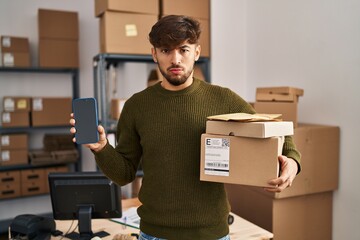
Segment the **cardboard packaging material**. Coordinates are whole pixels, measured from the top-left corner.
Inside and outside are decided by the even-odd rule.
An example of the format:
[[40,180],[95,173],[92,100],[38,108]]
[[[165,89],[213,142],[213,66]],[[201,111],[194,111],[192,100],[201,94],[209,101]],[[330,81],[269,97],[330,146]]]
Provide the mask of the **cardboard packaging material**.
[[20,171],[21,179],[21,195],[23,196],[27,196],[41,194],[46,193],[47,186],[47,180],[45,177],[45,170],[41,168],[42,169],[36,169],[22,170]]
[[55,98],[48,98],[34,97],[32,104],[32,126],[62,126],[69,125],[69,115],[72,111],[72,98],[63,97]]
[[25,149],[18,149],[16,150],[1,150],[0,153],[0,166],[8,166],[17,165],[28,164],[28,151]]
[[210,19],[210,1],[208,0],[198,0],[194,1],[190,0],[177,1],[169,0],[160,0],[161,4],[161,8],[162,10],[161,15],[173,15],[171,14],[180,15],[185,15],[197,18],[204,19]]
[[20,171],[6,171],[4,172],[0,172],[0,199],[6,199],[10,198],[19,197],[21,194],[21,190],[20,183],[21,185]]
[[257,88],[256,91],[256,101],[271,101],[290,102],[298,102],[298,98],[304,94],[304,90],[299,88],[287,87],[267,87],[263,88]]
[[267,187],[271,187],[267,182],[271,179],[278,177],[279,171],[278,156],[282,154],[283,137],[275,137],[263,139],[220,135],[202,134],[201,141],[200,180],[218,182],[240,184],[245,185]]
[[119,118],[124,105],[127,99],[117,98],[115,99],[111,99],[110,117],[113,119],[118,120]]
[[130,1],[116,0],[95,0],[95,17],[99,17],[106,11],[130,12],[134,13],[138,13],[155,15],[159,15],[159,0],[134,0]]
[[298,124],[298,103],[296,102],[258,102],[258,101],[254,103],[254,107],[257,113],[278,114],[282,114],[282,117],[283,121],[292,121],[294,126],[294,128],[296,128]]
[[2,112],[2,119],[1,117],[2,122],[2,126],[3,128],[22,127],[29,127],[30,125],[30,117],[29,112]]
[[63,11],[47,9],[38,9],[38,29],[39,39],[46,39],[79,40],[79,26],[78,13],[70,11]]
[[275,199],[263,194],[265,190],[259,191],[254,191],[246,186],[225,184],[232,212],[269,231],[274,234],[274,240],[281,240],[328,239],[332,239],[332,192],[325,192],[298,196],[289,198]]
[[39,39],[39,67],[68,68],[79,68],[79,48],[77,40],[72,40],[50,39]]
[[28,135],[26,134],[6,134],[4,135],[0,135],[0,151],[3,150],[7,150],[24,149],[28,149]]
[[29,112],[31,111],[31,97],[13,96],[4,96],[3,99],[3,107],[4,111],[9,112],[16,112],[20,111]]
[[30,62],[30,55],[29,42],[28,38],[22,37],[5,36],[1,36],[1,40],[0,55],[1,59],[0,62],[0,66],[9,67],[28,67],[31,65]]
[[220,121],[208,120],[206,124],[206,133],[211,134],[215,134],[237,136],[245,137],[262,138],[266,138],[280,136],[284,136],[293,135],[294,132],[293,127],[293,123],[288,121],[279,121],[257,122],[248,122],[226,121]]
[[156,15],[136,14],[117,12],[106,11],[100,19],[100,51],[104,53],[133,54],[142,54],[147,55],[151,54],[151,45],[148,40],[148,33],[150,32],[151,28],[156,22],[158,18]]

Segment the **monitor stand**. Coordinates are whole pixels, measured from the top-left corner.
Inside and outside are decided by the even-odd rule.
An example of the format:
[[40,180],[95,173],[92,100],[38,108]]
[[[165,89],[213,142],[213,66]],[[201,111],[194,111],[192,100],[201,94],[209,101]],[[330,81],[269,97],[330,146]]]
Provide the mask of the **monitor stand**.
[[92,206],[86,205],[82,206],[79,206],[78,215],[78,223],[79,233],[73,232],[69,233],[64,236],[72,240],[90,240],[94,237],[97,236],[101,238],[110,235],[110,234],[104,231],[102,231],[95,233],[92,232],[91,224]]

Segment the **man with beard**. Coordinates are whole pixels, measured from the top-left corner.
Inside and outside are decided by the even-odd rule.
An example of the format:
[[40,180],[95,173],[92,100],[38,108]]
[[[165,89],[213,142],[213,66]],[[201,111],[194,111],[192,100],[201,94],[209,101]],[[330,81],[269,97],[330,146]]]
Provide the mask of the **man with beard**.
[[[184,16],[171,15],[162,18],[153,26],[148,38],[153,47],[151,53],[163,76],[163,80],[159,83],[133,95],[125,104],[117,128],[117,146],[114,148],[108,143],[103,126],[98,127],[100,138],[98,143],[86,145],[93,151],[98,166],[108,177],[121,186],[133,182],[140,162],[144,173],[142,185],[139,194],[139,199],[142,204],[138,209],[138,213],[141,219],[140,230],[140,239],[144,240],[151,239],[201,240],[230,239],[227,218],[229,214],[229,205],[223,183],[200,181],[200,139],[205,130],[207,116],[236,112],[255,113],[254,109],[238,95],[229,89],[207,83],[193,77],[194,64],[199,59],[201,48],[198,42],[201,33],[199,23],[194,19]],[[274,187],[266,190],[279,192],[291,185],[296,175],[300,170],[300,154],[296,149],[291,137],[286,138],[283,148],[283,156],[279,157],[282,173],[280,177],[269,181]],[[75,133],[77,129],[73,127],[70,132]],[[74,126],[74,118],[69,121]]]

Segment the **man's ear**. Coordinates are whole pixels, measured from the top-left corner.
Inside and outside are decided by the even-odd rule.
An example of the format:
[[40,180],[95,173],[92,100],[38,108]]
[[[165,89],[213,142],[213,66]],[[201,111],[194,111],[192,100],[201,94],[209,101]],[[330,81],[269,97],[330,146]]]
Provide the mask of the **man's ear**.
[[155,48],[151,48],[152,57],[154,62],[157,63],[156,49]]
[[195,61],[197,61],[199,59],[201,51],[201,45],[198,44],[196,47],[195,52]]

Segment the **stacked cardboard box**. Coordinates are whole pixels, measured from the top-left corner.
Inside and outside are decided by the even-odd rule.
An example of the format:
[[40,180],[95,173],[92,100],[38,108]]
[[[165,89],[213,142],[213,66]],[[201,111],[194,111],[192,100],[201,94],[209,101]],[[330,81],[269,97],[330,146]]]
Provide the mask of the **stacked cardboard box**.
[[201,52],[201,56],[206,57],[210,57],[210,0],[195,0],[197,1],[189,0],[177,1],[169,0],[160,0],[161,4],[161,16],[172,15],[172,14],[179,15],[185,15],[196,18],[200,23],[202,32],[200,38]]
[[240,185],[226,184],[228,196],[233,212],[262,227],[274,233],[274,239],[278,240],[297,239],[301,240],[306,239],[331,239],[332,229],[332,192],[338,188],[339,170],[339,144],[340,132],[338,127],[334,126],[307,124],[300,124],[294,130],[294,134],[293,138],[297,148],[302,153],[302,171],[295,179],[292,186],[279,193],[271,193],[265,192],[262,188]]
[[159,10],[159,4],[158,0],[135,0],[129,1],[107,0],[95,0],[95,16],[99,17],[100,29],[100,51],[104,53],[131,54],[149,55],[151,52],[151,46],[148,40],[148,34],[150,31],[153,24],[158,20]]
[[26,96],[4,96],[3,98],[3,102],[2,123],[2,127],[6,128],[19,127],[29,127],[30,125],[31,98]]
[[273,121],[257,122],[241,122],[235,121],[233,117],[229,117],[228,121],[208,120],[206,128],[206,134],[202,134],[201,143],[200,180],[228,183],[232,183],[252,186],[271,187],[268,183],[268,180],[278,177],[279,172],[278,156],[281,155],[284,136],[293,135],[293,127],[292,122]]
[[79,68],[79,48],[78,44],[79,36],[79,28],[78,13],[76,12],[39,9],[38,12],[38,22],[39,44],[39,67],[68,68]]
[[1,36],[0,38],[1,42],[0,49],[0,66],[9,67],[30,67],[30,55],[29,42],[28,38],[23,37],[5,36]]
[[32,126],[62,126],[69,125],[69,115],[72,111],[72,98],[66,97],[32,97],[32,110],[31,114]]
[[0,166],[19,165],[28,163],[28,138],[27,134],[6,134],[4,135],[0,135],[1,140],[0,145]]
[[266,87],[262,88],[256,88],[256,101],[254,105],[255,110],[259,113],[279,113],[283,115],[283,120],[287,121],[291,121],[294,123],[294,127],[297,127],[297,122],[298,124],[297,118],[298,100],[300,96],[303,96],[304,92],[302,89],[290,87]]

